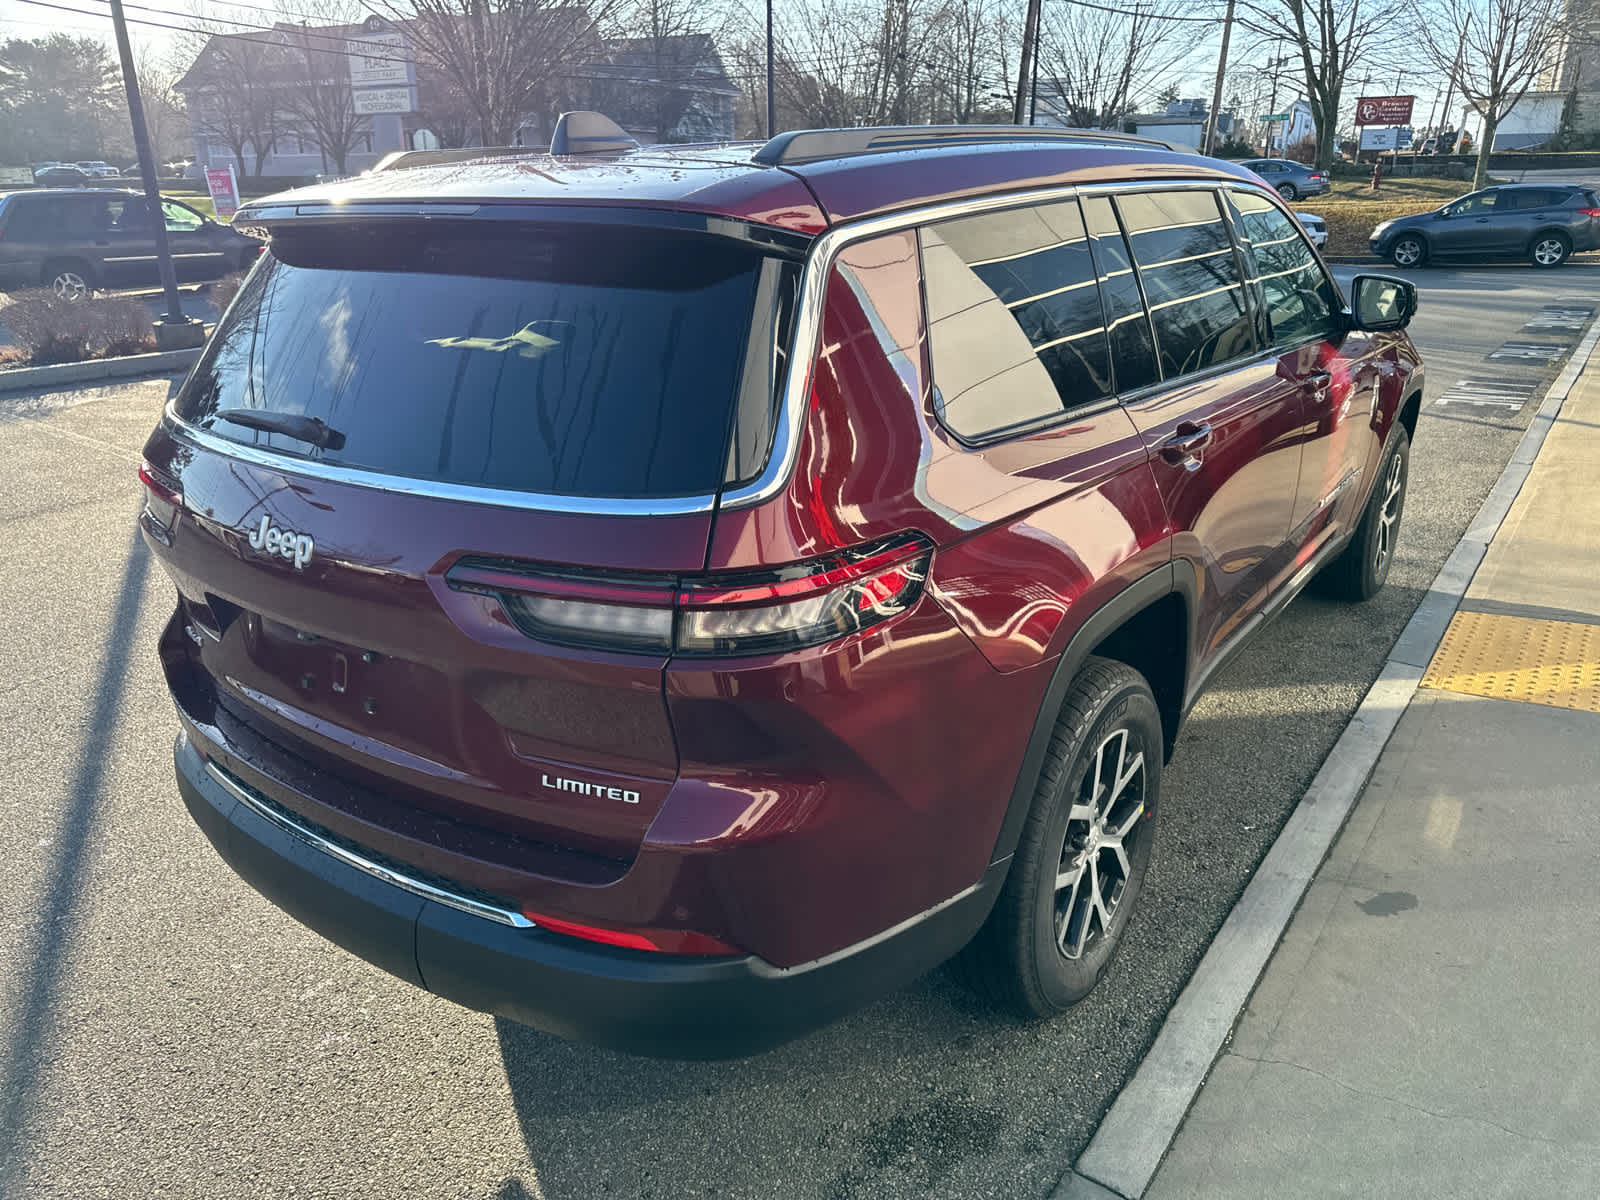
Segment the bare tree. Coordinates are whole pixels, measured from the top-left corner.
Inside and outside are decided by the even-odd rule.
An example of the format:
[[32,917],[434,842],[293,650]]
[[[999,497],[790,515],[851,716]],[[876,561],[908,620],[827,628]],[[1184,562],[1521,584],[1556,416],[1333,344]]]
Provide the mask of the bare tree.
[[928,49],[929,69],[936,109],[931,119],[963,124],[982,120],[987,110],[993,108],[988,79],[1001,77],[994,75],[1005,27],[999,0],[948,0],[937,20],[937,35]]
[[1317,131],[1316,165],[1326,170],[1333,161],[1341,100],[1352,65],[1368,59],[1401,31],[1412,28],[1407,16],[1408,0],[1242,0],[1241,21],[1249,29],[1266,38],[1286,41],[1298,54],[1303,81]]
[[586,5],[557,0],[363,0],[368,9],[401,27],[411,48],[423,68],[446,76],[473,117],[478,138],[485,144],[510,145],[527,115],[548,112],[576,69],[595,60],[600,52],[599,28],[612,15],[619,0],[591,0]]
[[1560,5],[1548,0],[1435,0],[1430,9],[1415,8],[1420,47],[1432,66],[1444,73],[1483,122],[1473,188],[1486,187],[1496,129],[1509,111],[1530,91],[1558,54],[1566,31]]
[[1041,25],[1038,86],[1041,99],[1058,110],[1069,126],[1111,129],[1136,108],[1140,95],[1148,91],[1147,81],[1165,78],[1193,52],[1193,31],[1183,23],[1164,18],[1181,14],[1179,0],[1158,0],[1123,13],[1070,5],[1048,7]]
[[247,175],[246,150],[254,157],[255,174],[261,175],[283,129],[281,106],[288,59],[281,35],[269,32],[244,36],[212,35],[185,80],[199,101],[189,115],[194,128],[208,138],[226,145],[236,160],[240,177]]
[[696,103],[695,84],[714,76],[720,83],[722,74],[717,42],[726,40],[732,24],[730,10],[711,0],[641,0],[618,15],[605,62],[590,65],[594,81],[591,91],[595,107],[632,128],[650,127],[657,142],[666,142]]
[[368,117],[356,113],[347,56],[325,32],[315,33],[303,26],[298,30],[286,31],[284,35],[288,48],[296,61],[293,66],[303,70],[303,77],[284,92],[283,101],[284,110],[295,118],[301,129],[311,134],[323,156],[325,170],[329,163],[337,174],[346,174],[348,156],[371,131]]

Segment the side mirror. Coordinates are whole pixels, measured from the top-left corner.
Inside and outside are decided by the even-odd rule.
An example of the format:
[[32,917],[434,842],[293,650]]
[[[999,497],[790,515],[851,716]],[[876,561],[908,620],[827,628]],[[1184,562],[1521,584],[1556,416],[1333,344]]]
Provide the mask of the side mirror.
[[1352,291],[1351,325],[1354,329],[1372,332],[1404,329],[1418,310],[1418,295],[1415,286],[1407,280],[1385,275],[1359,275],[1353,280]]

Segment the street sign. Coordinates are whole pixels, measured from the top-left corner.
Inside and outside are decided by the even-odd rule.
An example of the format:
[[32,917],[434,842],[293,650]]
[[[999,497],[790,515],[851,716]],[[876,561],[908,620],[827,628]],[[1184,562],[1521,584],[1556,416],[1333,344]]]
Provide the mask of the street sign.
[[407,84],[409,80],[406,41],[400,32],[388,32],[375,35],[347,39],[347,45],[350,81],[352,87],[380,85]]
[[1264,116],[1260,119],[1265,122],[1287,122],[1290,118],[1290,114],[1286,113],[1278,113]]
[[353,112],[358,115],[401,114],[412,112],[411,88],[406,86],[352,90]]
[[239,203],[237,183],[233,165],[220,168],[205,168],[205,175],[208,191],[212,200],[215,214],[219,221],[228,222],[238,209]]
[[1355,125],[1403,125],[1411,121],[1414,102],[1414,96],[1384,96],[1380,97],[1364,97],[1357,100]]

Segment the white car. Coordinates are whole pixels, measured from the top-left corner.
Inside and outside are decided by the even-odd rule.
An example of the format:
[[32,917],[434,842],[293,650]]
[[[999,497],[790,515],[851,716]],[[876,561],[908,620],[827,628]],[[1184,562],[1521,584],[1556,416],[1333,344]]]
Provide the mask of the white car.
[[1305,212],[1296,212],[1295,214],[1313,245],[1320,251],[1325,247],[1328,237],[1326,226],[1322,217],[1316,214]]
[[103,161],[88,161],[75,164],[78,169],[101,178],[107,178],[120,177],[120,171],[116,168]]

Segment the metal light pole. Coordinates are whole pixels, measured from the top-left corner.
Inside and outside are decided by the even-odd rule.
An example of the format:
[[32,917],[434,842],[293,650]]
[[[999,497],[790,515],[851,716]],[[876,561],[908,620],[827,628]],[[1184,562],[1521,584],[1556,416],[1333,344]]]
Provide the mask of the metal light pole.
[[1202,153],[1208,155],[1212,153],[1215,145],[1224,85],[1224,76],[1232,27],[1235,13],[1235,0],[1228,0],[1223,34],[1215,80],[1210,120],[1207,124]]
[[154,323],[158,350],[171,350],[198,347],[204,343],[204,327],[201,321],[188,318],[183,314],[161,201],[159,184],[139,90],[121,0],[109,0],[128,103],[132,128],[150,219],[153,223],[159,269],[167,310],[165,315]]
[[766,0],[766,132],[769,139],[775,135],[775,97],[774,93],[775,75],[775,65],[773,36],[774,18],[773,14],[774,0]]

